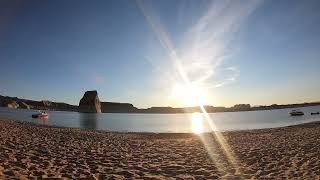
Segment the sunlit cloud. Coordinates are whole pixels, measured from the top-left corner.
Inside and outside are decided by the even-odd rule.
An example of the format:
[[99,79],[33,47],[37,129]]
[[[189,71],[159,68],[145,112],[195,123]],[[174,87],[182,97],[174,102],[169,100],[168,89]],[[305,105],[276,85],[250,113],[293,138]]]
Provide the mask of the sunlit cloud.
[[[213,83],[212,79],[216,73],[217,68],[227,59],[232,55],[232,49],[230,44],[234,38],[235,35],[248,16],[257,6],[259,1],[239,2],[241,1],[230,1],[214,1],[210,4],[209,4],[207,12],[200,18],[196,24],[186,31],[182,42],[179,49],[179,54],[181,58],[181,63],[187,74],[191,74],[191,82],[198,83],[205,83],[209,82]],[[235,77],[226,79],[228,81],[237,79]],[[229,69],[230,71],[234,71],[235,67]],[[195,62],[198,66],[194,66]],[[238,72],[235,76],[239,76]]]
[[223,70],[224,74],[226,74],[226,77],[222,79],[222,81],[215,84],[214,85],[215,88],[219,88],[230,84],[236,81],[240,75],[240,70],[237,69],[239,68],[233,67],[229,67]]

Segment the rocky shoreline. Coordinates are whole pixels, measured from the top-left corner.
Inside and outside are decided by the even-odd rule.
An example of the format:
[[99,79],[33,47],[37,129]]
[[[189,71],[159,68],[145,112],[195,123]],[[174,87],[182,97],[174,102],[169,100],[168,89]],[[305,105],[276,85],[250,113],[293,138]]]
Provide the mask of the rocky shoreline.
[[281,178],[294,178],[319,179],[320,175],[320,122],[311,123],[281,128],[257,130],[226,132],[222,134],[230,149],[230,154],[237,160],[236,164],[232,163],[219,144],[217,138],[211,134],[207,134],[200,136],[192,134],[180,134],[130,133],[103,132],[99,131],[52,127],[18,122],[11,120],[1,119],[0,124],[0,179],[7,179],[17,178],[22,179],[51,178],[62,178],[119,179],[133,178],[154,179],[161,179],[170,177],[178,179],[215,179],[219,178],[232,179],[264,178],[268,179]]

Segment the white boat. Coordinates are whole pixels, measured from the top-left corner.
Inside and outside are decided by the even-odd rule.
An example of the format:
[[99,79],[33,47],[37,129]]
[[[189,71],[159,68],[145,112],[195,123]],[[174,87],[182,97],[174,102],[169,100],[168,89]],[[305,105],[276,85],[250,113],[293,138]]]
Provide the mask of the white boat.
[[301,116],[305,114],[300,110],[292,110],[292,111],[288,113],[292,116]]
[[32,118],[48,118],[49,116],[50,115],[46,112],[44,111],[40,111],[36,114],[34,114],[33,113]]

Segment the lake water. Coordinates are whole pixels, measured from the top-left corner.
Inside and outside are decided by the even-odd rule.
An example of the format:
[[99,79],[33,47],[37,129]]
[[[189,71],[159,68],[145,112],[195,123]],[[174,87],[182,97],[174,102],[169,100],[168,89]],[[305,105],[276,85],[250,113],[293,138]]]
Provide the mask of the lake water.
[[[25,121],[40,124],[51,125],[65,127],[79,128],[100,130],[129,132],[191,132],[194,128],[194,116],[191,114],[125,114],[111,113],[91,114],[72,112],[51,111],[49,119],[45,120],[35,119],[31,118],[31,115],[38,111],[31,110],[17,109],[0,108],[0,117],[5,118],[14,119],[18,121]],[[289,116],[290,109],[271,110],[261,111],[235,112],[213,113],[208,114],[212,123],[216,126],[217,130],[225,131],[230,130],[237,130],[256,129],[280,127],[316,121],[320,121],[320,115],[310,115],[311,112],[316,112],[320,111],[320,106],[312,106],[300,108],[305,114],[304,116],[294,117]],[[205,118],[195,125],[199,126],[204,131],[209,131],[210,127]],[[200,113],[200,119],[202,116]]]

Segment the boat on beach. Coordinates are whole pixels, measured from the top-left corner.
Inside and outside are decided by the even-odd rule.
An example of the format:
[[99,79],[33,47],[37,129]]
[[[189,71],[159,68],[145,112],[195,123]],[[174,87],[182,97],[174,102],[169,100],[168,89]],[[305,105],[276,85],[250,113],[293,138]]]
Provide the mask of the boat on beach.
[[292,116],[301,116],[305,114],[300,110],[292,110],[292,111],[288,113]]
[[32,118],[48,118],[49,116],[50,115],[46,112],[44,111],[40,111],[36,114],[34,114],[33,113]]

